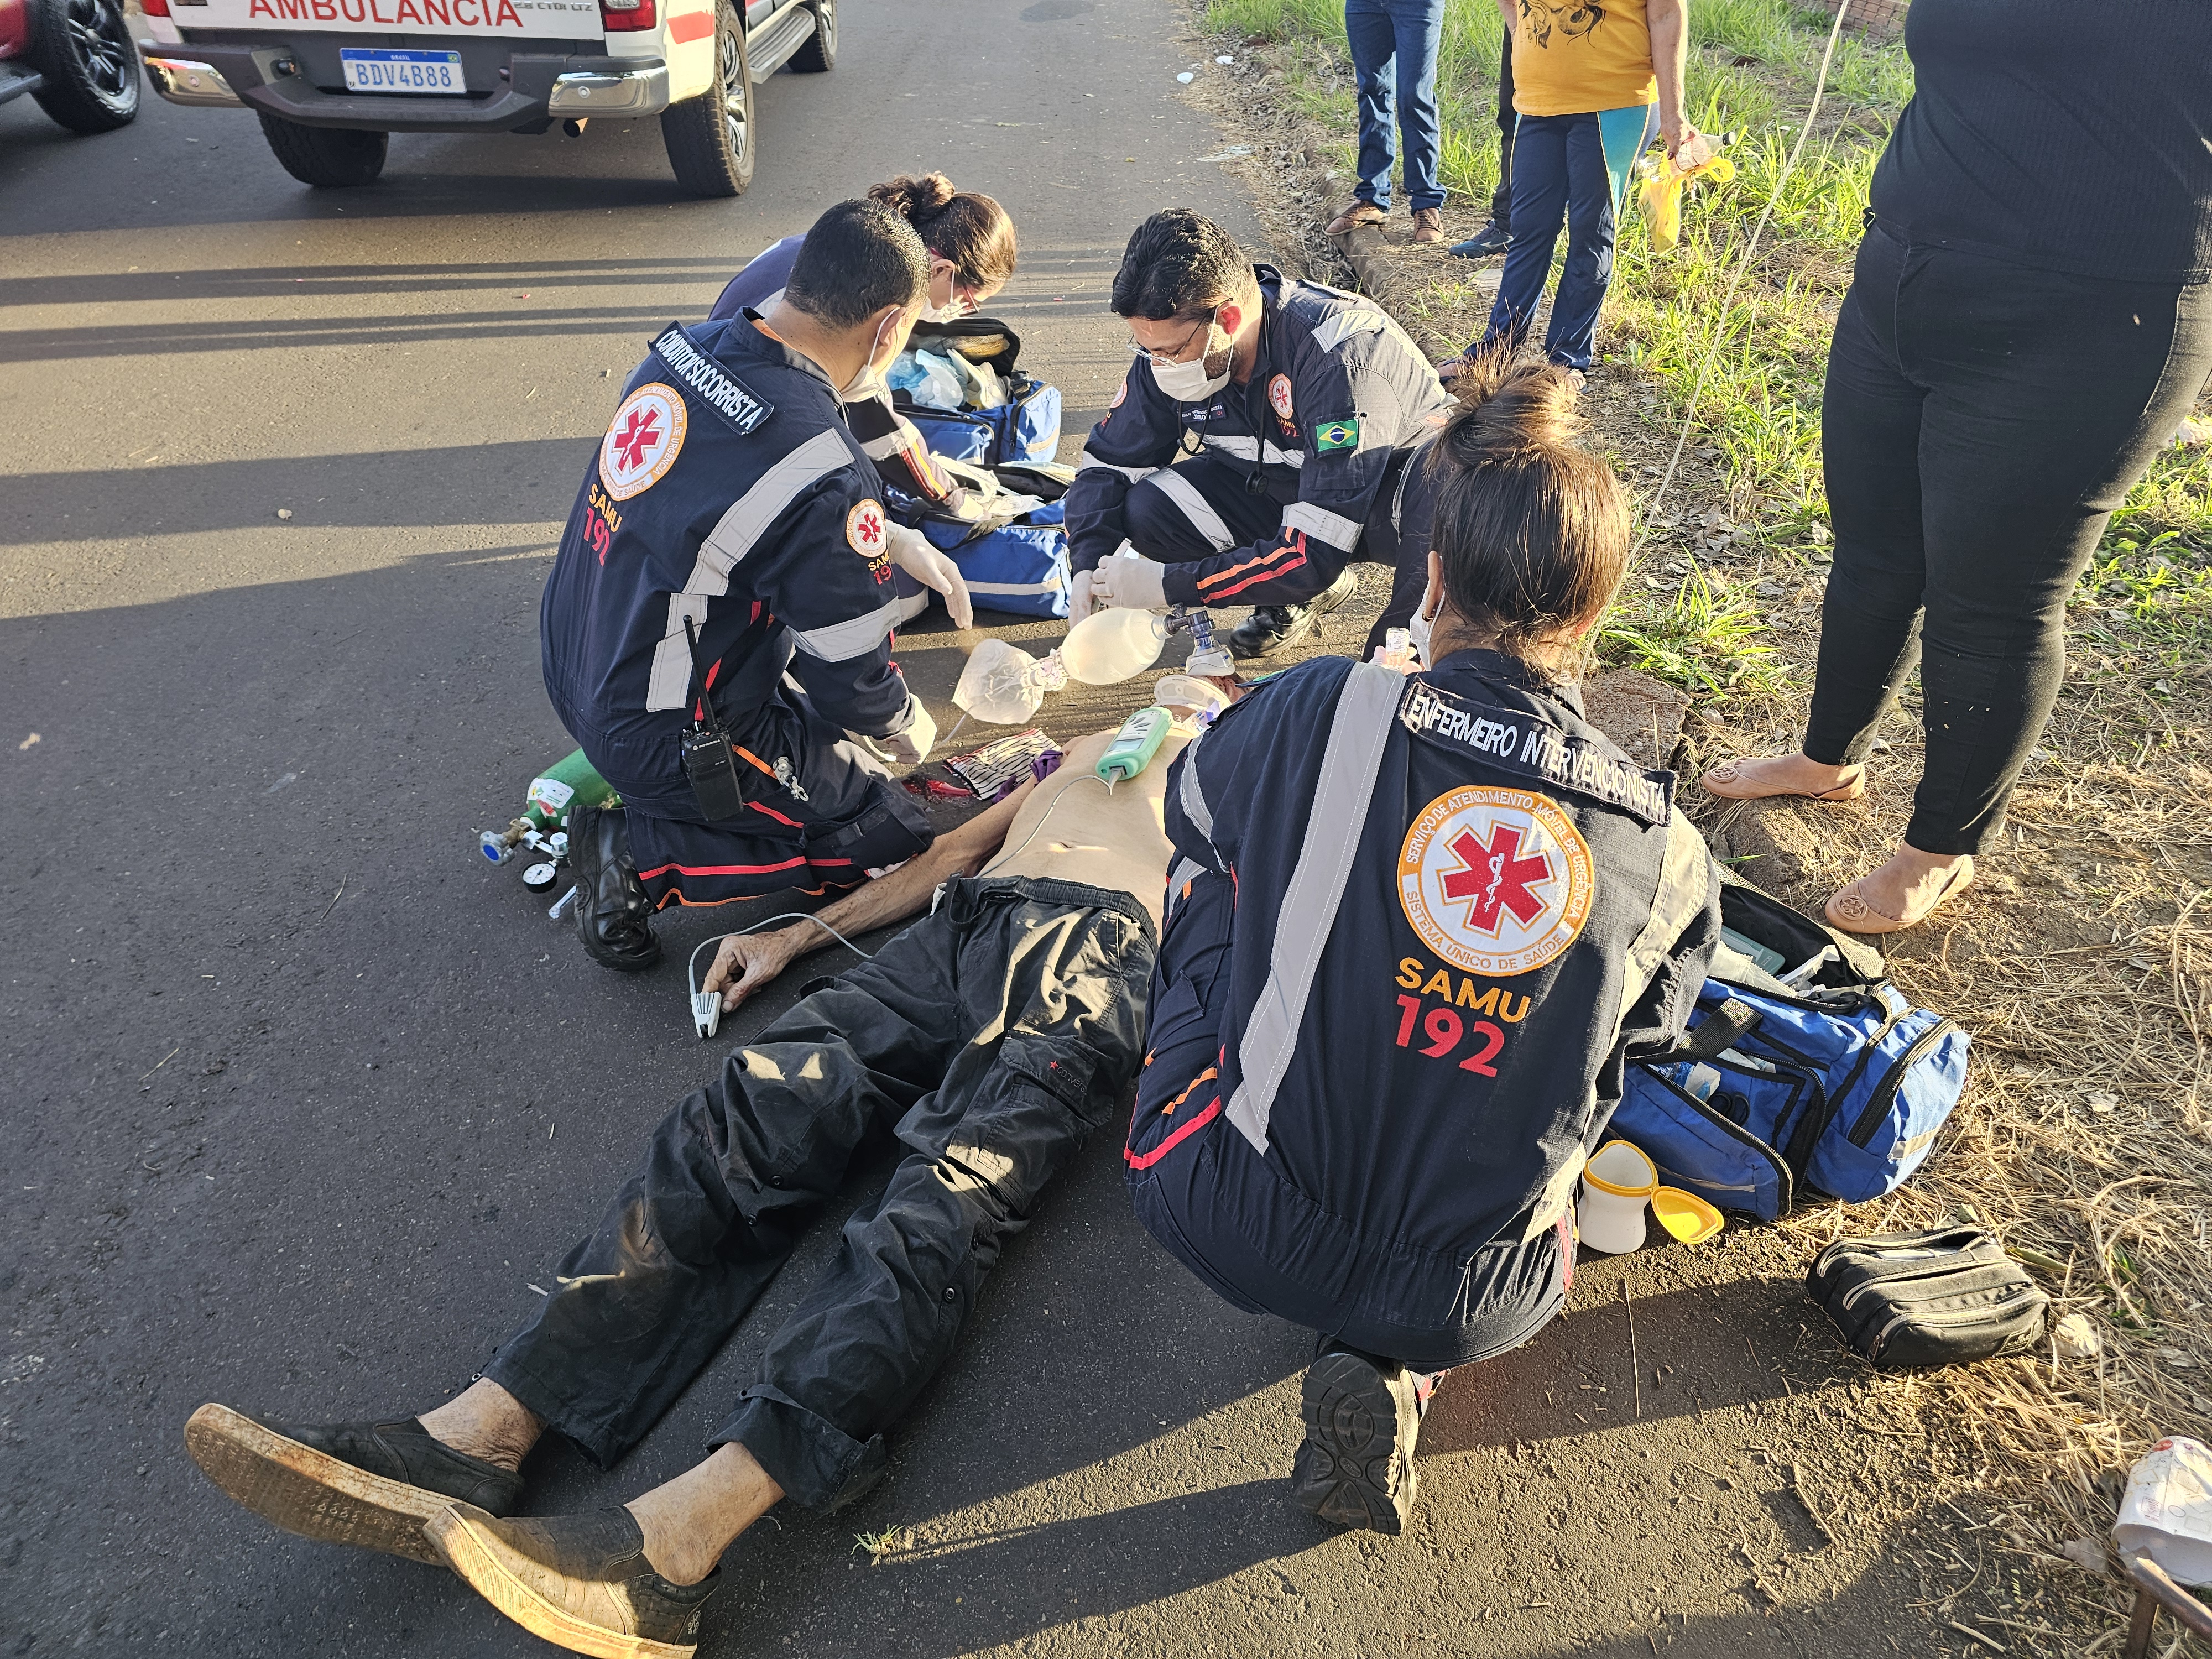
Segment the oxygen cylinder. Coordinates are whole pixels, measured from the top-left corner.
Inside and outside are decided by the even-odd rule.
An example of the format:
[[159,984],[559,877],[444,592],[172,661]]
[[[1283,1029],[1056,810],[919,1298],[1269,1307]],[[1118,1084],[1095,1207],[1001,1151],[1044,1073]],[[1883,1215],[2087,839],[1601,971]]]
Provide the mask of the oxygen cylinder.
[[617,802],[617,795],[579,748],[533,779],[528,787],[524,814],[511,822],[504,831],[484,831],[479,836],[479,845],[486,858],[495,864],[505,863],[528,836],[546,837],[565,828],[570,813],[576,806],[603,806]]

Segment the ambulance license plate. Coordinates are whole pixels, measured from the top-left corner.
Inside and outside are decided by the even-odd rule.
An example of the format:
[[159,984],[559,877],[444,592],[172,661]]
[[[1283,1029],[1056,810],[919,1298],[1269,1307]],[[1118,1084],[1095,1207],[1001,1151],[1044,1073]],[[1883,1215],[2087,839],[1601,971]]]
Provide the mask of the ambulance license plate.
[[344,86],[349,91],[362,93],[462,95],[467,93],[459,52],[447,51],[386,50],[343,48],[340,53]]

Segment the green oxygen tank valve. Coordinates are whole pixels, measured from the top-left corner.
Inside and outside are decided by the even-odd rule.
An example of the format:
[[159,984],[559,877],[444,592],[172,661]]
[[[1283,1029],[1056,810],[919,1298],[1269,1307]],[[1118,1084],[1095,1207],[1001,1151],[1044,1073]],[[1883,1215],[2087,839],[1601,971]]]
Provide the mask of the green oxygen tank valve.
[[1173,716],[1166,708],[1156,705],[1134,712],[1123,724],[1096,765],[1096,775],[1110,786],[1141,774],[1152,761],[1172,726]]
[[507,863],[524,848],[540,855],[525,872],[526,884],[534,892],[550,889],[567,854],[566,829],[570,813],[576,806],[604,806],[618,802],[617,794],[579,748],[533,779],[528,787],[524,811],[503,830],[480,832],[477,844],[483,856],[494,865]]

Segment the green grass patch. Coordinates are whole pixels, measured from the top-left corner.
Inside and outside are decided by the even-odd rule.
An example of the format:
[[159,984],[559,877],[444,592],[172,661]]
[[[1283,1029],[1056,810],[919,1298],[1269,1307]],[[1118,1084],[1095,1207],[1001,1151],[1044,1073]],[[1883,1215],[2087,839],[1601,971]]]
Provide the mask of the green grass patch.
[[[1692,0],[1686,105],[1690,119],[1706,132],[1741,131],[1730,185],[1692,186],[1680,246],[1656,255],[1634,210],[1622,228],[1600,343],[1610,363],[1648,381],[1650,447],[1662,459],[1687,418],[1692,450],[1715,450],[1723,501],[1691,501],[1679,483],[1666,515],[1720,506],[1771,552],[1807,547],[1827,514],[1820,474],[1820,416],[1826,356],[1878,159],[1913,84],[1902,44],[1844,34],[1838,40],[1816,132],[1785,179],[1784,165],[1810,102],[1832,20],[1787,0]],[[2212,644],[2212,449],[2166,451],[2118,512],[2076,599],[2108,627],[2122,611],[2134,645],[2179,666]],[[1633,580],[1601,634],[1606,660],[1640,667],[1711,699],[1772,694],[1784,672],[1759,635],[1751,600],[1692,568],[1669,598]],[[1212,27],[1279,45],[1291,104],[1322,128],[1340,167],[1348,171],[1356,150],[1355,106],[1340,0],[1211,0],[1205,15]],[[1463,200],[1485,203],[1496,184],[1495,76],[1503,27],[1492,0],[1448,0],[1438,72],[1443,184]],[[1720,305],[1754,224],[1773,210],[1756,257],[1724,315]],[[1472,295],[1465,282],[1443,282],[1430,296],[1423,321],[1465,307]]]

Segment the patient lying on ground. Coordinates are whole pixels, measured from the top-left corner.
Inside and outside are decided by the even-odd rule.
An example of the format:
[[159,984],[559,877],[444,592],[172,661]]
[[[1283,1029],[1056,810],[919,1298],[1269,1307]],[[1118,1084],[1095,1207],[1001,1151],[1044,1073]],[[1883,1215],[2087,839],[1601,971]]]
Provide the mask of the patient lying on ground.
[[[825,1509],[857,1498],[886,1467],[885,1432],[945,1359],[1005,1240],[1025,1226],[1045,1186],[1123,1098],[1137,1073],[1168,854],[1161,801],[1180,731],[1142,773],[1109,790],[1093,770],[1112,733],[1079,740],[1059,772],[969,820],[902,869],[830,905],[821,917],[848,938],[927,908],[930,914],[772,1022],[664,1120],[592,1231],[562,1262],[556,1289],[461,1395],[418,1417],[319,1425],[272,1424],[210,1403],[186,1426],[187,1449],[218,1486],[250,1510],[301,1534],[450,1566],[503,1613],[543,1638],[580,1652],[673,1658],[690,1654],[727,1545],[781,1498]],[[524,1455],[549,1428],[607,1468],[634,1447],[720,1348],[842,1181],[856,1146],[875,1127],[890,1127],[908,1150],[881,1198],[848,1222],[835,1262],[779,1331],[702,1462],[623,1507],[519,1521]],[[830,934],[806,924],[725,942],[707,982],[733,1008]]]

